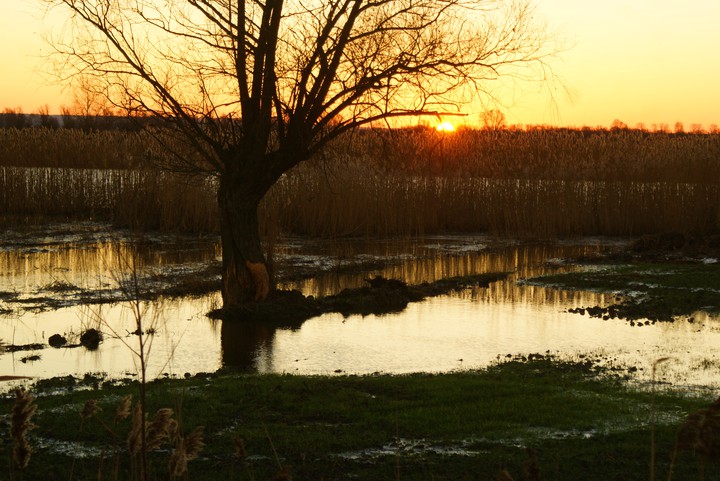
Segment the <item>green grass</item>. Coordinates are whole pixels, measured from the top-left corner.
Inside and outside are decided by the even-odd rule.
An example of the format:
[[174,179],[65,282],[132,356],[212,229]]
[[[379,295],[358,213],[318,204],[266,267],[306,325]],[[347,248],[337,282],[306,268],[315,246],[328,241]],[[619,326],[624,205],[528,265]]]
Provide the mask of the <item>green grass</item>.
[[[199,425],[205,426],[206,447],[200,458],[189,463],[189,480],[272,479],[278,470],[273,445],[282,465],[289,465],[293,480],[346,479],[493,479],[503,467],[519,480],[529,447],[536,452],[542,479],[572,480],[647,479],[650,447],[650,420],[653,412],[651,391],[631,388],[620,378],[603,375],[586,363],[562,363],[539,357],[527,362],[510,361],[482,371],[435,375],[319,377],[232,374],[202,375],[186,380],[163,380],[150,383],[148,392],[150,413],[161,407],[173,407],[186,432]],[[29,433],[30,443],[36,446],[25,479],[97,479],[99,457],[74,458],[51,448],[63,442],[85,447],[107,448],[103,479],[109,479],[113,439],[96,419],[87,419],[81,432],[79,412],[87,399],[97,399],[102,410],[97,417],[112,425],[117,405],[125,394],[138,391],[134,384],[91,390],[74,390],[66,394],[43,395],[48,383],[37,385],[37,428]],[[667,391],[656,395],[658,479],[665,479],[677,428],[688,413],[707,406],[711,399]],[[683,453],[674,479],[697,479],[697,458]],[[166,479],[166,452],[153,454],[153,472],[157,479]],[[243,437],[248,456],[244,461],[233,457],[233,436]],[[0,456],[0,476],[7,478],[10,447],[7,441]],[[120,479],[128,479],[129,456],[123,452],[121,458],[125,475]],[[0,413],[9,414],[12,404],[10,399],[1,402]],[[128,420],[118,427],[123,450]],[[707,470],[708,480],[719,471]],[[386,446],[385,455],[376,454]]]
[[673,290],[693,290],[720,291],[720,265],[716,264],[684,263],[639,263],[628,265],[605,265],[603,269],[561,274],[532,279],[563,287],[569,287],[586,290],[595,289],[600,289],[608,291],[622,291],[630,289],[648,292],[655,290],[661,290],[666,293]]
[[617,316],[631,320],[646,318],[657,321],[671,321],[680,317],[689,318],[698,310],[716,313],[720,311],[720,264],[686,263],[675,262],[671,263],[639,263],[628,265],[609,265],[599,269],[540,277],[528,280],[528,282],[547,285],[563,289],[592,290],[618,293],[623,295],[619,303],[608,309],[596,310],[597,314]]

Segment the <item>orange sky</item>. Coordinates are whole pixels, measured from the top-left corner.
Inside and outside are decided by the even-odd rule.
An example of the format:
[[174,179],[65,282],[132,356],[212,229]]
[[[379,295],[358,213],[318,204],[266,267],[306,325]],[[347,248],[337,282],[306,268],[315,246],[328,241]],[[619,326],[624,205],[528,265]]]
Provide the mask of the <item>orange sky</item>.
[[[608,126],[616,118],[634,127],[640,121],[647,125],[684,123],[686,130],[695,123],[704,125],[720,124],[720,55],[716,52],[720,41],[720,0],[603,0],[535,0],[537,11],[569,48],[551,65],[564,82],[567,91],[560,86],[553,89],[554,101],[536,85],[527,85],[521,89],[516,87],[503,93],[501,109],[510,123],[579,126]],[[40,36],[56,18],[41,19],[42,6],[39,0],[0,0],[0,61],[3,66],[0,78],[0,108],[20,107],[27,113],[36,112],[41,105],[48,104],[51,112],[58,112],[60,107],[71,103],[69,94],[51,83],[45,74],[44,57],[48,50]],[[471,105],[466,108],[468,122],[477,122],[481,107]]]

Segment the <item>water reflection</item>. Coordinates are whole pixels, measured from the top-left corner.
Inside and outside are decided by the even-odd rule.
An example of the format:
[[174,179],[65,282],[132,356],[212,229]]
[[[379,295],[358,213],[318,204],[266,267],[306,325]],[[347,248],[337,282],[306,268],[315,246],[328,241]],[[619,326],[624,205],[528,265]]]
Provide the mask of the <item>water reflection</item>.
[[[679,383],[713,383],[720,363],[714,347],[720,344],[720,320],[699,312],[694,324],[680,322],[635,328],[620,320],[605,321],[568,313],[567,308],[614,303],[612,294],[566,291],[516,283],[529,276],[575,269],[563,263],[562,259],[599,252],[603,245],[587,242],[580,245],[497,245],[478,237],[448,237],[405,242],[288,242],[279,248],[276,256],[286,273],[325,270],[315,278],[284,283],[285,287],[298,289],[308,295],[323,296],[363,284],[363,279],[376,274],[417,283],[433,281],[445,277],[494,272],[511,272],[507,280],[410,305],[403,313],[380,316],[321,315],[293,328],[213,322],[205,315],[220,302],[218,294],[194,298],[166,299],[144,305],[144,325],[154,327],[149,368],[150,376],[211,372],[226,366],[252,371],[312,374],[437,371],[483,367],[508,355],[547,351],[564,356],[600,355],[611,361],[649,367],[656,358],[673,354],[679,360],[663,365],[662,378]],[[124,303],[85,307],[78,306],[44,311],[12,310],[7,296],[0,300],[0,340],[17,345],[39,343],[45,348],[11,353],[0,353],[0,375],[46,377],[97,372],[123,377],[137,371],[137,358],[132,352],[136,320]],[[0,293],[32,297],[42,287],[60,281],[90,290],[110,285],[127,264],[126,258],[140,259],[145,268],[157,270],[214,262],[219,254],[216,242],[201,239],[174,246],[153,238],[141,243],[131,239],[116,241],[104,234],[83,239],[56,237],[43,242],[0,249]],[[47,339],[56,332],[71,338],[90,326],[99,328],[106,337],[98,350],[48,348]],[[359,259],[374,269],[359,276],[353,264]],[[36,362],[27,359],[32,353],[41,356]]]
[[0,292],[14,292],[30,294],[50,285],[60,283],[84,289],[96,289],[113,285],[133,264],[138,269],[159,269],[175,265],[206,264],[219,256],[219,246],[211,239],[184,240],[182,244],[167,246],[162,239],[137,238],[108,238],[107,231],[101,230],[90,240],[76,236],[57,236],[31,244],[6,242],[0,249]]
[[[524,277],[530,274],[541,274],[553,269],[546,266],[548,259],[571,257],[598,252],[599,247],[590,245],[585,246],[553,247],[541,245],[511,246],[484,251],[480,245],[477,251],[462,253],[441,250],[439,245],[415,246],[412,254],[399,257],[391,251],[384,254],[387,258],[394,259],[394,263],[376,268],[375,273],[385,277],[402,279],[411,284],[430,282],[447,277],[494,272],[512,272]],[[362,286],[364,277],[337,269],[322,275],[293,283],[287,283],[286,286],[300,290],[307,295],[324,296],[335,293],[345,288],[353,288]]]
[[[515,281],[529,277],[573,270],[578,267],[563,264],[562,259],[574,258],[596,254],[600,251],[600,246],[590,244],[577,246],[522,245],[459,254],[445,251],[438,254],[438,246],[430,245],[421,250],[416,248],[414,256],[403,258],[395,263],[377,269],[372,273],[389,278],[403,279],[410,284],[430,282],[449,277],[488,273],[511,272],[507,282],[496,282],[485,288],[474,288],[455,295],[486,303],[503,302],[520,303],[525,305],[542,304],[571,306],[578,305],[607,305],[614,297],[607,294],[573,291],[561,291],[534,286],[519,286]],[[370,274],[359,275],[347,272],[329,272],[310,279],[284,284],[285,288],[298,289],[306,295],[324,296],[336,293],[345,288],[356,288],[366,285],[364,281]]]
[[221,332],[222,365],[245,371],[258,371],[258,352],[273,352],[276,333],[277,328],[263,324],[222,322]]

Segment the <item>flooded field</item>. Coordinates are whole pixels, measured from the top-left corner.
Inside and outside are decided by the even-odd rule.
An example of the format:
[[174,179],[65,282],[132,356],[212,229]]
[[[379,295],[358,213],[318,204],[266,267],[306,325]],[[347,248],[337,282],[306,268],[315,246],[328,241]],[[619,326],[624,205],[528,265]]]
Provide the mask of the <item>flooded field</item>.
[[[411,304],[402,313],[345,317],[340,314],[323,314],[291,328],[233,324],[210,320],[206,314],[220,304],[219,293],[202,291],[162,296],[158,300],[140,302],[143,327],[149,341],[148,376],[180,376],[230,367],[257,372],[324,374],[439,372],[479,368],[512,356],[549,353],[564,358],[588,358],[623,368],[641,380],[648,380],[655,359],[672,356],[657,373],[658,379],[682,385],[717,385],[720,362],[716,348],[720,343],[720,319],[698,311],[693,320],[635,326],[622,319],[603,320],[568,312],[571,308],[610,305],[616,296],[602,293],[560,290],[522,283],[525,278],[579,269],[565,259],[599,253],[619,243],[600,239],[584,239],[571,242],[536,243],[502,242],[483,237],[446,236],[400,241],[313,241],[286,238],[276,247],[275,258],[282,287],[301,290],[305,295],[324,296],[363,285],[363,279],[377,274],[414,284],[454,276],[493,272],[512,272],[505,281]],[[219,282],[219,249],[215,238],[203,237],[146,236],[140,239],[96,224],[78,224],[4,233],[0,247],[0,339],[6,348],[0,352],[0,376],[27,376],[35,379],[69,375],[101,374],[113,377],[137,376],[136,317],[127,288],[136,260],[139,290],[148,292],[170,287],[176,279],[198,278],[207,283]],[[79,345],[81,334],[93,328],[102,333],[102,342],[95,350]],[[50,347],[49,338],[57,333],[68,341],[63,347]]]

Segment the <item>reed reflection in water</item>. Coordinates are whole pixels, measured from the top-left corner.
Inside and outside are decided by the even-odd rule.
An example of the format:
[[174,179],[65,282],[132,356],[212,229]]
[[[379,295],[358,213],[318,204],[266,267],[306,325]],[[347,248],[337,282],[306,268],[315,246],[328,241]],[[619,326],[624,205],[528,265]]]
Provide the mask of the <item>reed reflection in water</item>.
[[[516,283],[527,277],[577,268],[563,264],[562,259],[600,252],[600,243],[533,245],[511,244],[488,247],[482,237],[445,237],[406,242],[376,242],[338,241],[325,244],[294,240],[278,248],[278,262],[296,266],[307,262],[311,270],[324,267],[327,272],[311,279],[284,284],[308,295],[324,296],[345,288],[363,286],[363,279],[375,275],[402,279],[412,284],[448,277],[489,272],[511,272],[507,280],[410,305],[404,312],[381,316],[352,316],[345,318],[337,314],[321,315],[291,329],[210,321],[205,314],[220,303],[218,294],[189,298],[167,299],[147,304],[146,320],[155,328],[149,368],[150,376],[211,372],[228,365],[250,371],[313,374],[440,371],[483,367],[508,355],[550,351],[567,357],[598,354],[616,362],[648,367],[658,357],[673,355],[681,360],[663,365],[676,370],[666,376],[681,382],[708,382],[708,372],[715,373],[720,365],[714,346],[720,345],[718,318],[698,315],[693,326],[683,322],[635,328],[620,320],[604,321],[567,313],[567,308],[610,304],[615,298],[607,294],[558,290]],[[50,334],[78,333],[100,319],[105,339],[98,350],[48,348],[14,353],[0,353],[0,374],[42,377],[99,372],[118,378],[136,372],[135,359],[127,345],[134,343],[135,320],[123,303],[16,313],[0,316],[0,339],[9,344],[46,343]],[[87,289],[102,288],[112,282],[113,272],[121,268],[123,256],[139,257],[144,267],[160,271],[217,261],[217,244],[208,242],[171,247],[161,242],[119,243],[107,238],[49,242],[41,248],[16,248],[0,250],[0,290],[31,298],[41,288],[59,280]],[[361,274],[343,262],[359,258],[376,266],[374,271]],[[22,360],[34,352],[41,356],[37,361]]]
[[[609,348],[623,344],[631,329],[622,321],[615,321],[605,336],[595,336],[594,331],[609,326],[604,321],[587,319],[565,312],[570,307],[597,305],[607,306],[615,297],[602,293],[558,290],[529,285],[518,285],[517,281],[527,277],[577,269],[562,263],[561,259],[596,254],[600,248],[596,245],[512,245],[487,251],[458,253],[443,252],[441,244],[427,246],[414,257],[377,270],[378,275],[403,279],[412,285],[448,277],[494,272],[510,272],[508,279],[491,284],[488,288],[474,288],[410,305],[404,312],[379,316],[352,316],[345,318],[337,314],[327,314],[308,321],[296,331],[278,331],[271,350],[260,347],[257,356],[257,368],[262,372],[296,372],[317,374],[390,372],[405,373],[422,371],[441,372],[463,368],[481,368],[509,354],[547,352],[572,354]],[[342,289],[363,286],[363,276],[344,273],[331,273],[288,286],[301,289],[306,295],[329,295]]]
[[[87,373],[98,373],[114,377],[134,376],[138,373],[137,358],[130,349],[137,349],[136,321],[128,305],[123,303],[77,307],[71,307],[48,311],[24,314],[18,317],[0,317],[0,338],[9,343],[20,345],[39,343],[45,348],[0,354],[0,374],[26,376],[41,378],[72,375],[82,377]],[[166,300],[142,304],[143,324],[147,339],[152,343],[148,360],[148,376],[152,378],[165,374],[182,376],[186,373],[213,372],[221,366],[220,325],[207,319],[205,315],[217,301],[214,295],[202,298]],[[98,349],[91,352],[83,347],[65,347],[57,349],[48,346],[48,337],[57,333],[64,335],[70,343],[77,343],[81,331],[94,327],[102,332],[103,340]],[[33,354],[41,358],[34,361],[25,359]]]
[[[452,296],[435,298],[411,305],[403,313],[380,316],[352,316],[345,318],[337,314],[328,314],[309,320],[297,331],[282,330],[277,332],[271,350],[260,347],[256,363],[258,371],[315,374],[351,373],[364,374],[379,372],[405,373],[420,372],[445,372],[460,369],[478,369],[518,354],[547,353],[566,359],[590,358],[609,366],[636,370],[632,376],[639,381],[650,381],[652,363],[660,357],[673,356],[672,361],[664,364],[657,373],[657,379],[680,385],[719,386],[720,358],[716,349],[720,342],[720,318],[699,312],[693,325],[683,321],[638,327],[618,319],[603,320],[566,312],[568,305],[584,306],[601,304],[608,299],[600,294],[569,293],[565,296],[557,296],[554,290],[530,286],[511,288],[512,281],[502,281],[495,285],[501,296],[493,299],[493,294],[489,289],[482,298],[468,292]],[[542,299],[555,299],[558,303],[544,303]],[[512,293],[512,301],[504,300],[506,293]]]

